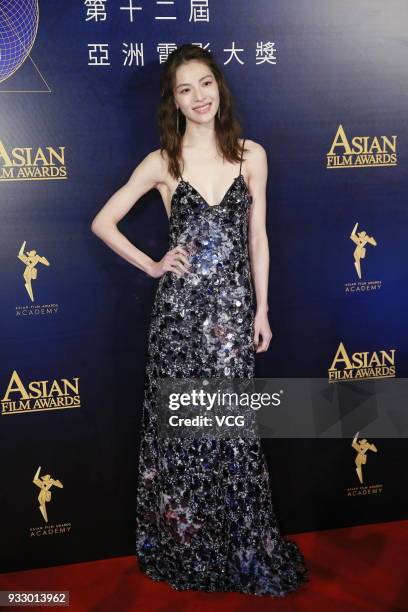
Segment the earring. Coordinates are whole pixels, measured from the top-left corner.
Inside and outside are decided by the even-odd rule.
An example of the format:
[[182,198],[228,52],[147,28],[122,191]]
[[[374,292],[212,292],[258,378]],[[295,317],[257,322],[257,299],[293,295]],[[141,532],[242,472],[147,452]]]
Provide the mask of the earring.
[[219,104],[218,111],[218,118],[220,121],[220,106]]
[[178,134],[179,132],[179,109],[177,106],[176,126],[177,132]]

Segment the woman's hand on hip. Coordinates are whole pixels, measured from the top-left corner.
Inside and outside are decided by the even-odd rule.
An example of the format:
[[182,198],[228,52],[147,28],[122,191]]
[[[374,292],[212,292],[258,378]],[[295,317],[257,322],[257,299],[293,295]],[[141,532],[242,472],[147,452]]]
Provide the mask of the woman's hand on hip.
[[173,272],[180,278],[184,273],[188,272],[191,265],[188,260],[188,252],[182,247],[177,245],[175,248],[169,250],[159,262],[154,262],[149,272],[153,278],[158,278],[168,271]]

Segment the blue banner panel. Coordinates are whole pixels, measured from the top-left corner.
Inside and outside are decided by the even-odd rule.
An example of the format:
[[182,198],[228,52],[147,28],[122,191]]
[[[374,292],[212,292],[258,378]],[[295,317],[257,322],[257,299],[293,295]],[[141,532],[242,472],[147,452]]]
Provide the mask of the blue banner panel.
[[[143,0],[0,0],[0,169],[2,301],[0,322],[3,351],[0,369],[0,445],[3,470],[0,571],[11,571],[134,554],[138,463],[149,322],[158,281],[118,256],[91,232],[91,222],[110,196],[123,185],[146,155],[160,146],[157,116],[161,68],[171,51],[188,42],[210,49],[226,77],[243,130],[243,137],[263,145],[268,157],[267,226],[270,254],[268,312],[273,338],[268,351],[255,357],[257,378],[313,378],[327,380],[327,399],[342,394],[347,419],[348,384],[365,399],[376,379],[408,377],[407,191],[408,5],[404,0],[347,2],[315,0],[223,0],[179,0],[165,4]],[[407,494],[399,479],[406,450],[405,438],[366,437],[363,429],[335,439],[266,437],[262,441],[271,474],[273,500],[283,533],[316,530],[406,518]],[[151,190],[139,199],[117,227],[130,241],[157,262],[168,250],[169,220],[159,191]],[[359,472],[363,454],[368,461]]]

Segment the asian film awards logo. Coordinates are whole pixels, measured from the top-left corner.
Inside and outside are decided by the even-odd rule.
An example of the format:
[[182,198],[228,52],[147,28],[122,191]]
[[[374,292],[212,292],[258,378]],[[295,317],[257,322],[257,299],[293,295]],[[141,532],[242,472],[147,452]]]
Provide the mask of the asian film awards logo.
[[23,181],[67,179],[67,169],[65,159],[65,146],[54,147],[50,146],[40,147],[31,147],[33,146],[7,148],[6,144],[0,140],[0,181]]
[[338,348],[328,371],[328,382],[335,382],[353,380],[371,379],[392,378],[396,376],[395,355],[396,349],[373,351],[354,352],[350,356],[343,342],[340,342]]
[[75,377],[70,380],[65,378],[50,380],[34,380],[24,383],[18,372],[14,370],[9,380],[5,393],[0,399],[2,415],[19,414],[25,414],[35,412],[73,408],[81,408],[81,401],[79,387],[79,377]]
[[397,135],[385,136],[368,136],[364,135],[351,137],[351,143],[342,125],[339,125],[329,151],[326,156],[326,168],[332,169],[372,167],[397,166]]

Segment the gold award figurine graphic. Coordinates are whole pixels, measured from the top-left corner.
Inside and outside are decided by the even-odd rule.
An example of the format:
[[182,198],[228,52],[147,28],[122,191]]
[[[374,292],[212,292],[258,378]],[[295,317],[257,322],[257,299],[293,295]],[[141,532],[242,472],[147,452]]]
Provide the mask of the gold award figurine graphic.
[[54,485],[60,488],[63,488],[63,484],[58,480],[53,479],[49,474],[39,477],[41,466],[39,466],[37,471],[32,482],[36,485],[41,489],[38,497],[39,505],[39,509],[45,521],[48,522],[47,512],[46,507],[47,502],[51,501],[51,493],[50,488]]
[[361,279],[361,259],[364,259],[366,255],[366,250],[365,245],[370,244],[377,247],[377,243],[373,236],[368,236],[364,230],[356,232],[358,225],[358,221],[354,227],[352,232],[349,238],[357,245],[353,253],[354,257],[354,265],[359,279]]
[[25,287],[29,296],[32,302],[34,301],[32,285],[32,281],[37,279],[38,272],[36,268],[38,263],[48,266],[50,265],[49,261],[44,257],[37,254],[35,250],[24,252],[26,241],[24,241],[22,245],[18,254],[18,258],[26,265],[23,275],[25,282]]
[[357,455],[355,459],[356,468],[356,472],[358,476],[360,482],[362,485],[363,481],[362,466],[367,463],[367,456],[366,454],[368,450],[375,452],[377,452],[377,448],[374,444],[370,443],[364,438],[358,440],[358,436],[359,432],[357,432],[355,436],[351,445],[357,452]]

